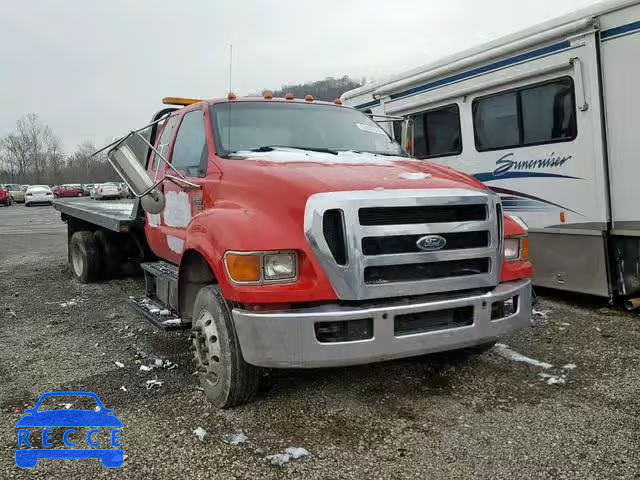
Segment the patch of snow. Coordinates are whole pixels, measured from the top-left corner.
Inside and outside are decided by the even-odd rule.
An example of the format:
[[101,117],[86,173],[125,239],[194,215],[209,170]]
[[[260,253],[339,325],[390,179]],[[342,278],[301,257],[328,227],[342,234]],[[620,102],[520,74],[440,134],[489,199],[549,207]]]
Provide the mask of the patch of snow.
[[163,309],[158,312],[160,316],[166,316],[170,315],[170,310],[166,309]]
[[162,321],[162,324],[167,326],[180,325],[182,322],[180,318],[175,318],[177,319],[170,319]]
[[201,427],[197,427],[193,432],[193,434],[198,440],[202,442],[204,441],[207,434],[206,430],[205,430]]
[[289,447],[285,449],[285,453],[290,455],[292,459],[298,459],[311,454],[304,448],[300,447]]
[[94,411],[99,412],[101,412],[101,408],[99,406],[95,406],[94,409]]
[[557,384],[561,385],[566,383],[566,375],[559,375],[561,376],[544,373],[539,373],[538,376],[540,376],[542,380],[544,380],[548,385],[552,385]]
[[283,466],[291,460],[291,457],[287,454],[275,454],[273,455],[268,455],[266,458],[267,462],[268,461],[273,465],[279,466]]
[[152,367],[145,365],[141,365],[139,370],[141,371],[148,372],[152,370]]
[[163,382],[156,379],[151,379],[153,380],[147,380],[146,383],[146,388],[149,389],[162,386]]
[[121,390],[125,392],[126,392],[128,391],[126,387],[124,385],[120,387],[120,391]]
[[76,299],[72,299],[66,302],[60,303],[60,307],[62,308],[66,308],[68,307],[77,305],[77,303],[78,303]]
[[547,318],[549,313],[551,313],[551,310],[540,310],[532,309],[532,315],[535,317],[539,317],[543,319],[545,319]]
[[430,174],[419,172],[406,172],[399,175],[400,178],[411,180],[416,180],[430,178],[433,176]]
[[301,447],[287,447],[284,453],[280,453],[272,455],[268,455],[265,459],[270,463],[277,466],[282,466],[292,460],[296,460],[303,457],[310,455],[310,453],[305,449]]
[[562,322],[561,325],[564,326],[570,326],[571,324],[567,322]]
[[539,361],[526,356],[514,351],[507,346],[509,345],[498,343],[492,348],[501,356],[505,358],[509,359],[513,361],[527,363],[534,366],[546,369],[551,368],[553,365],[546,362]]
[[155,359],[154,364],[155,367],[162,367],[164,362],[163,361],[162,359]]
[[171,250],[176,253],[182,253],[182,252],[184,245],[184,240],[178,237],[173,236],[171,235],[167,235],[167,243],[170,249]]
[[278,163],[310,163],[333,164],[362,165],[393,165],[396,161],[415,162],[419,162],[419,160],[405,157],[380,156],[370,153],[359,153],[351,151],[340,152],[336,155],[329,153],[311,151],[309,150],[281,147],[268,152],[262,152],[240,151],[233,154],[232,157],[241,157],[247,160],[275,162]]
[[120,368],[124,368],[124,364],[122,362],[116,361],[115,360],[114,364]]
[[241,431],[231,434],[225,434],[222,438],[224,442],[229,444],[232,445],[238,445],[244,443],[248,440],[248,437]]
[[62,403],[58,405],[64,407],[64,409],[69,409],[74,405],[71,403]]
[[572,363],[569,363],[561,367],[563,371],[564,370],[572,370],[576,369],[576,364]]
[[172,227],[185,228],[189,225],[192,217],[191,210],[191,205],[188,194],[182,191],[178,192],[174,191],[169,191],[165,197],[166,201],[164,211],[164,223],[168,226]]

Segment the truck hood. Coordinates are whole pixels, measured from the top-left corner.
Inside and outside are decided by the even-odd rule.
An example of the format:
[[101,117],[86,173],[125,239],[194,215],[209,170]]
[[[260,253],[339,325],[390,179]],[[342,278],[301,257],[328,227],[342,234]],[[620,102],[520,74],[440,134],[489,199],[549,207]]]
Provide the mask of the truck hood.
[[459,188],[485,190],[485,186],[474,178],[428,161],[402,157],[392,157],[365,153],[341,152],[337,155],[306,151],[280,149],[270,152],[246,152],[237,154],[224,162],[222,181],[233,188],[238,192],[248,187],[256,197],[262,197],[264,193],[272,202],[275,197],[281,202],[285,202],[289,199],[298,202],[316,193],[336,191],[385,189]]

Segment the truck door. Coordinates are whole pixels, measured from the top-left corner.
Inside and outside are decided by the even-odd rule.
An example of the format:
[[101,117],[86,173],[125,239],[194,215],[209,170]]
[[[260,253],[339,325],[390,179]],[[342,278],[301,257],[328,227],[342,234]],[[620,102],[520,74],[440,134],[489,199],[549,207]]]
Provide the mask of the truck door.
[[[162,187],[166,201],[163,212],[158,216],[149,215],[146,227],[147,237],[152,250],[163,259],[179,265],[185,243],[187,229],[193,217],[199,213],[203,205],[203,189],[207,182],[206,177],[209,170],[210,149],[205,120],[206,112],[202,107],[186,111],[177,117],[177,133],[167,132],[167,128],[174,126],[168,123],[158,143],[159,151],[163,152],[172,166],[184,176],[186,180],[201,187],[197,189],[181,186],[169,181],[162,182]],[[175,174],[172,169],[162,163],[160,167],[155,158],[152,167],[152,176],[159,175]],[[165,133],[170,137],[173,136],[167,147]]]

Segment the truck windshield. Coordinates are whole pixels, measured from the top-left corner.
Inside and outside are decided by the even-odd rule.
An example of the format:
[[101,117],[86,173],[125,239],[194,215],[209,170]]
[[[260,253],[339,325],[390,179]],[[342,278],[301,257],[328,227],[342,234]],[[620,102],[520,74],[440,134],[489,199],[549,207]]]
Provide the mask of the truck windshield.
[[277,148],[291,148],[311,150],[331,153],[343,151],[368,152],[382,155],[405,156],[400,145],[390,138],[387,133],[368,117],[359,111],[344,107],[330,105],[275,102],[231,102],[212,106],[212,123],[218,155],[223,156],[252,151],[266,151]]

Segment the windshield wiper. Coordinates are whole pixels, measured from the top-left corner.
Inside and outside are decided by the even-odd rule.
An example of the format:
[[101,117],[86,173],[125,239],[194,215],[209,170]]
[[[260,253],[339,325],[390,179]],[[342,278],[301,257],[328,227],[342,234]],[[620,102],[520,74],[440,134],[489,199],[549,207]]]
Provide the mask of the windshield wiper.
[[338,155],[339,151],[323,147],[302,147],[287,145],[268,145],[256,148],[249,150],[252,152],[268,152],[273,151],[279,148],[287,148],[301,150],[305,150],[323,153],[326,153],[334,155]]
[[392,153],[375,151],[359,150],[353,150],[354,153],[368,153],[376,155],[389,156],[405,157],[408,156],[402,153]]

